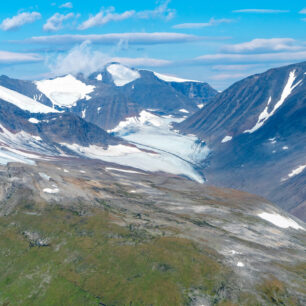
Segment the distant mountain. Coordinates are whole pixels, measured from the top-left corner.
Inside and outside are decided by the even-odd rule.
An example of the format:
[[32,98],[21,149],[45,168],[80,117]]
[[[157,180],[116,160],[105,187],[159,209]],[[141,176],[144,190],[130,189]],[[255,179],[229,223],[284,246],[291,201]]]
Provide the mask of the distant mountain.
[[[159,74],[149,71],[132,69],[117,63],[113,63],[106,66],[104,70],[94,73],[87,78],[80,74],[76,77],[69,75],[49,80],[43,80],[36,82],[36,89],[42,94],[43,100],[38,100],[45,104],[50,105],[50,100],[56,109],[74,112],[87,121],[95,124],[106,130],[113,129],[122,121],[129,117],[138,116],[142,110],[147,110],[166,115],[180,116],[194,113],[218,93],[206,83],[181,79]],[[49,101],[44,98],[49,97]]]
[[[153,72],[139,72],[117,64],[113,64],[105,68],[104,74],[98,73],[94,74],[85,80],[83,76],[74,77],[70,75],[50,80],[45,80],[33,83],[1,77],[0,90],[0,163],[19,162],[32,163],[37,160],[42,159],[77,156],[85,158],[96,159],[156,172],[161,171],[188,177],[201,183],[206,179],[197,169],[197,163],[207,155],[207,149],[196,137],[182,136],[171,130],[171,121],[181,121],[193,109],[198,109],[196,102],[175,91],[170,83],[157,78]],[[131,98],[128,94],[139,81],[143,98],[139,97]],[[149,81],[157,84],[156,90],[151,90],[155,85],[144,85],[145,74]],[[161,100],[158,105],[158,95],[154,96],[154,91],[159,92],[160,97],[165,96],[165,100]],[[115,126],[108,134],[102,127],[104,126]],[[176,94],[184,98],[176,100]],[[151,105],[146,100],[150,98],[151,91]],[[140,105],[141,100],[145,101],[144,105]],[[132,86],[128,84],[134,82]]]
[[182,132],[195,134],[208,144],[208,147],[212,150],[209,158],[205,160],[204,171],[208,181],[212,184],[241,189],[263,195],[301,218],[306,220],[306,193],[305,189],[306,177],[306,134],[306,62],[270,70],[264,73],[251,76],[234,84],[230,88],[219,94],[204,108],[175,126]]

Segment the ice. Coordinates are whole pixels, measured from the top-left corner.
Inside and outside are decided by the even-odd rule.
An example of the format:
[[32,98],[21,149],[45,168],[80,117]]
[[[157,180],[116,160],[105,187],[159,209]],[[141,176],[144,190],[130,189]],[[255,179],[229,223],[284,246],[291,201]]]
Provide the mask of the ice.
[[298,224],[298,223],[291,219],[287,217],[282,216],[276,213],[271,213],[263,212],[258,214],[259,217],[281,228],[282,228],[286,229],[291,227],[292,228],[298,230],[304,230],[304,228]]
[[61,107],[66,107],[70,108],[75,105],[78,100],[83,99],[87,100],[91,97],[87,95],[94,91],[95,87],[91,85],[87,85],[71,75],[66,76],[48,80],[36,81],[35,83],[39,91],[40,91],[48,97],[54,105],[57,105]]
[[243,262],[238,262],[237,265],[239,267],[244,267],[245,266]]
[[189,82],[194,82],[201,83],[200,81],[192,80],[187,79],[179,78],[178,77],[164,74],[156,73],[158,72],[153,72],[155,76],[161,80],[165,81],[166,82],[174,82],[178,83]]
[[135,147],[120,144],[118,145],[110,146],[106,149],[99,146],[93,145],[86,147],[81,146],[77,144],[73,144],[61,143],[61,145],[65,146],[71,150],[82,156],[94,159],[98,159],[109,162],[140,169],[145,171],[156,172],[160,171],[178,175],[184,175],[203,184],[203,179],[201,175],[195,171],[191,164],[166,152],[162,152],[157,150],[154,152],[147,152]]
[[231,141],[232,140],[232,136],[226,136],[222,139],[221,143],[225,143]]
[[26,96],[2,86],[0,86],[0,99],[1,99],[12,104],[13,104],[23,110],[28,111],[32,113],[52,113],[57,112],[57,111],[34,100]]
[[159,150],[166,153],[169,153],[176,157],[184,160],[187,162],[196,164],[204,160],[209,153],[208,147],[195,136],[191,135],[181,135],[176,131],[171,129],[171,122],[181,122],[184,118],[177,118],[161,117],[143,110],[139,115],[139,117],[131,117],[122,122],[115,128],[108,132],[113,132],[117,136],[119,136],[129,141],[149,150]]
[[294,89],[295,88],[303,81],[301,80],[294,85],[293,84],[296,78],[295,74],[295,70],[294,70],[290,72],[288,80],[284,88],[279,101],[274,105],[273,109],[269,113],[268,109],[272,99],[272,97],[270,97],[265,108],[259,116],[257,122],[254,127],[248,130],[246,130],[242,133],[252,133],[261,128],[264,124],[270,117],[274,115],[274,114],[280,106],[281,107],[284,102],[289,96]]
[[125,86],[125,85],[134,81],[139,78],[140,78],[140,74],[137,70],[133,70],[120,64],[112,64],[107,67],[107,71],[111,74],[114,82],[116,86]]

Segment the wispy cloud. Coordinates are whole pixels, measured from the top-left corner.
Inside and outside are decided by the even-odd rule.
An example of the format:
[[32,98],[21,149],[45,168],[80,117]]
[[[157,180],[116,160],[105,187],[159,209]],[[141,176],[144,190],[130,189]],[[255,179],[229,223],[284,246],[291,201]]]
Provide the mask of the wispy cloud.
[[71,2],[67,2],[59,6],[59,8],[69,8],[69,9],[73,8],[73,4]]
[[126,58],[114,57],[99,51],[93,51],[88,42],[85,42],[80,45],[73,48],[66,54],[61,54],[56,57],[52,59],[48,59],[47,65],[48,65],[52,75],[62,75],[70,73],[73,74],[84,73],[82,74],[88,75],[96,71],[103,69],[105,65],[111,62],[119,62],[123,64],[135,67],[142,66],[152,67],[163,66],[170,64],[172,62],[166,60],[149,58]]
[[298,12],[301,14],[306,14],[306,8],[305,8],[300,11]]
[[222,80],[237,79],[242,78],[246,76],[247,76],[247,74],[239,73],[222,73],[220,74],[214,75],[210,77],[213,80]]
[[98,26],[102,26],[110,22],[120,21],[125,20],[131,18],[145,19],[158,18],[164,18],[165,20],[169,20],[173,18],[176,12],[175,10],[168,8],[170,1],[171,0],[167,0],[162,3],[153,10],[147,10],[138,12],[134,10],[128,10],[121,13],[117,13],[114,7],[110,7],[106,9],[102,9],[98,14],[91,16],[78,27],[79,30],[85,30],[94,27]]
[[224,23],[231,23],[235,21],[236,20],[230,19],[217,19],[211,18],[209,22],[203,23],[185,23],[174,25],[173,28],[178,29],[196,29],[201,28],[215,26]]
[[233,10],[234,13],[252,13],[269,14],[286,13],[290,12],[288,11],[290,10],[286,10],[270,9],[241,9],[239,10]]
[[250,65],[246,64],[241,64],[243,65],[236,64],[238,65],[218,65],[212,66],[212,70],[219,71],[243,71],[251,69],[258,66],[257,64]]
[[209,54],[197,57],[193,61],[194,64],[201,63],[217,63],[219,64],[236,63],[238,64],[245,63],[249,64],[254,63],[271,62],[269,63],[278,62],[288,62],[289,58],[291,62],[298,61],[302,61],[306,60],[306,51],[302,50],[304,51],[290,52],[272,53],[250,54],[231,54],[227,53]]
[[228,39],[221,37],[208,37],[200,36],[178,33],[157,32],[155,33],[119,33],[101,34],[79,35],[57,35],[41,36],[33,37],[24,41],[28,43],[51,44],[70,44],[81,43],[85,41],[89,41],[93,43],[100,44],[116,44],[121,41],[126,41],[130,44],[139,44],[152,45],[159,44],[182,43],[193,42],[203,40],[211,40]]
[[291,38],[273,38],[269,39],[254,39],[248,42],[241,43],[239,44],[227,45],[222,48],[222,51],[226,52],[241,53],[248,53],[276,51],[290,51],[290,50],[294,51],[301,50],[302,46],[298,45],[297,41]]
[[42,61],[43,60],[41,56],[37,54],[31,53],[18,53],[14,52],[0,51],[0,63],[6,63],[4,64],[13,63],[32,62]]
[[8,18],[4,19],[0,25],[0,28],[5,31],[16,29],[21,27],[26,24],[32,23],[41,18],[41,14],[38,12],[24,12],[17,15],[12,17],[13,18]]
[[149,10],[141,11],[136,14],[138,18],[146,19],[155,18],[164,18],[167,20],[168,20],[172,19],[175,15],[177,10],[169,8],[168,6],[171,1],[172,0],[168,0],[163,2],[153,10]]
[[78,28],[80,30],[85,30],[89,28],[95,27],[100,25],[104,25],[112,21],[121,21],[130,18],[135,15],[136,12],[134,10],[126,11],[120,14],[119,13],[115,13],[115,9],[112,7],[105,10],[101,10],[97,15],[93,16],[92,16],[81,24]]
[[46,31],[57,31],[63,28],[63,22],[72,18],[75,16],[74,13],[69,13],[65,15],[64,14],[56,13],[52,16],[51,16],[43,26],[43,30]]

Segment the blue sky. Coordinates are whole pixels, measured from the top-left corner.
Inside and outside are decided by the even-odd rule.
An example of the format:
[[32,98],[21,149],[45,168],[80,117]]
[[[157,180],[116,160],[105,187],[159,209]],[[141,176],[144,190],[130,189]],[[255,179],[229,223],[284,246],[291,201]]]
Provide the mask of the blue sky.
[[131,66],[208,82],[217,89],[223,89],[247,75],[263,71],[270,68],[306,60],[306,1],[259,0],[255,1],[226,1],[184,0],[161,1],[149,0],[143,1],[99,0],[50,1],[4,1],[0,5],[0,74],[6,74],[12,77],[30,79],[36,79],[69,73],[85,72],[89,73],[100,68],[109,61],[118,61]]

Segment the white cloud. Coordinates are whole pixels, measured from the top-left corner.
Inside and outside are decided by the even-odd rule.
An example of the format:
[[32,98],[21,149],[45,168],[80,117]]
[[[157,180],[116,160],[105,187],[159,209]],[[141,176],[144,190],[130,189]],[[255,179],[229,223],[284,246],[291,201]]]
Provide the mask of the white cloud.
[[239,53],[257,52],[280,51],[295,51],[303,49],[299,46],[295,40],[291,38],[272,38],[270,39],[254,39],[251,41],[238,44],[229,45],[222,47],[222,51],[228,52]]
[[6,31],[18,28],[26,24],[32,23],[41,18],[41,14],[37,12],[24,12],[17,15],[12,17],[13,18],[8,18],[4,19],[0,25],[0,28],[5,31]]
[[114,6],[106,9],[102,9],[98,14],[91,16],[78,27],[79,30],[85,30],[92,27],[101,26],[113,21],[120,21],[125,20],[131,18],[145,19],[158,18],[164,18],[168,20],[172,19],[175,15],[176,11],[167,7],[171,0],[167,0],[162,3],[153,10],[149,10],[137,12],[134,10],[128,10],[122,13],[116,13]]
[[84,42],[79,46],[75,47],[70,51],[66,54],[61,54],[52,60],[49,59],[48,65],[53,75],[62,75],[70,73],[75,75],[81,73],[88,75],[96,71],[103,69],[105,65],[111,62],[119,62],[125,65],[134,66],[132,67],[143,66],[151,67],[164,66],[170,64],[171,62],[166,60],[147,58],[127,58],[113,57],[99,51],[94,51],[90,46],[89,42]]
[[26,62],[33,62],[40,61],[44,60],[37,54],[27,53],[19,53],[3,51],[0,51],[0,63],[5,64],[10,63],[14,63],[19,62],[17,63]]
[[157,32],[155,33],[117,33],[101,34],[79,35],[55,35],[32,37],[24,42],[29,42],[43,44],[68,44],[81,43],[85,41],[89,41],[93,43],[100,44],[116,44],[122,41],[126,41],[130,44],[144,44],[151,45],[158,44],[181,43],[191,42],[203,40],[215,39],[219,39],[221,38],[209,37],[204,37],[193,35],[178,33]]
[[126,11],[120,14],[113,12],[116,10],[112,7],[105,10],[101,10],[97,15],[93,16],[92,16],[81,24],[78,28],[78,29],[83,30],[97,26],[102,25],[104,25],[112,21],[119,21],[124,20],[130,18],[135,15],[136,12],[134,10]]
[[231,23],[235,21],[232,19],[217,19],[211,18],[209,22],[205,23],[186,23],[174,25],[173,28],[178,29],[194,29],[207,27],[214,26],[224,23]]
[[221,73],[223,74],[219,74],[211,76],[211,79],[216,80],[224,80],[235,79],[242,78],[247,76],[246,74],[238,73]]
[[164,19],[169,20],[172,19],[175,15],[177,10],[168,8],[168,6],[171,1],[172,0],[167,0],[162,3],[153,10],[149,10],[143,11],[137,13],[137,17],[142,19],[159,18],[166,18]]
[[63,28],[63,22],[70,19],[74,17],[74,14],[72,13],[66,14],[66,15],[58,13],[55,13],[54,15],[50,17],[44,25],[43,27],[44,31],[57,31]]
[[301,14],[306,14],[306,8],[305,8],[300,11],[298,12]]
[[228,53],[210,54],[203,55],[198,57],[193,60],[193,63],[219,63],[217,64],[226,63],[238,63],[236,64],[246,63],[251,64],[249,63],[276,62],[288,62],[289,58],[291,62],[298,61],[302,61],[306,60],[306,51],[299,51],[297,52],[289,52],[273,53],[251,54],[232,54]]
[[234,13],[257,13],[266,14],[273,13],[271,14],[280,13],[288,13],[289,11],[290,10],[285,10],[269,9],[241,9],[239,10],[233,10]]
[[251,65],[244,64],[240,65],[239,64],[235,65],[216,65],[212,67],[212,70],[219,71],[243,71],[255,68],[259,65],[255,64]]
[[73,8],[73,4],[71,2],[67,2],[59,6],[59,8],[71,8],[69,9]]

